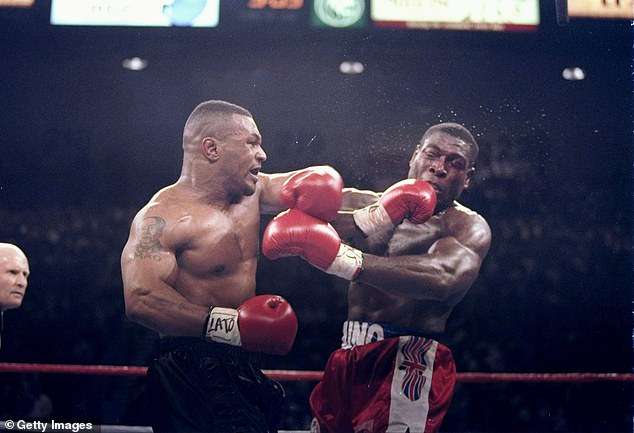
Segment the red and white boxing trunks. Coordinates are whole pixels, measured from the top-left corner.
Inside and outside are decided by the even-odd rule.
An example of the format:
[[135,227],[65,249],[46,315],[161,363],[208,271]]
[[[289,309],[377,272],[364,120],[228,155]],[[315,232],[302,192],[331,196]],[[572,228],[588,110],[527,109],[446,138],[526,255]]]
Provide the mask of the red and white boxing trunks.
[[408,331],[382,324],[352,321],[346,321],[343,328],[342,347],[332,353],[324,370],[323,380],[315,387],[310,397],[310,403],[314,418],[310,431],[325,433],[386,433],[390,432],[431,433],[437,432],[451,403],[455,382],[455,365],[450,349],[432,339],[414,335]]

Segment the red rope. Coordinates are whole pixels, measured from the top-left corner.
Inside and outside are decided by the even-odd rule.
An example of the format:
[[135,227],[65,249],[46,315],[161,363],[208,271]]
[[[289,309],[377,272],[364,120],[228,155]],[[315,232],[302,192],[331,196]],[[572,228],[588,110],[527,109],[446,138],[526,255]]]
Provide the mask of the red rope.
[[624,373],[457,373],[457,381],[465,383],[489,383],[512,382],[554,382],[558,383],[565,382],[585,382],[608,381],[634,382],[634,374]]
[[0,363],[0,373],[8,373],[12,372],[19,373],[45,373],[68,374],[91,375],[118,376],[144,376],[147,371],[147,367],[133,366],[117,366],[95,365],[47,364],[25,363]]
[[[628,373],[457,373],[457,382],[468,383],[532,382],[557,382],[588,382],[605,381],[634,382],[634,374]],[[148,367],[134,366],[82,365],[73,365],[22,363],[0,363],[0,373],[45,373],[91,375],[114,376],[145,376]],[[320,381],[324,372],[319,371],[277,370],[264,370],[265,374],[275,380],[282,381]]]

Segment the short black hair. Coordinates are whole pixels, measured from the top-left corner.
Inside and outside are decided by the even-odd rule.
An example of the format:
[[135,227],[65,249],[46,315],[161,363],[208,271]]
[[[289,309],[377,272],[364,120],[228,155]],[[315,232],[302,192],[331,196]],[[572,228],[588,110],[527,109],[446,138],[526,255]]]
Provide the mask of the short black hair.
[[245,108],[229,102],[221,100],[209,100],[201,103],[196,106],[188,118],[185,125],[186,126],[192,122],[196,122],[211,115],[223,114],[227,115],[236,114],[253,117],[251,113]]
[[473,167],[477,161],[479,150],[478,144],[475,138],[469,130],[462,125],[457,123],[448,122],[446,123],[439,123],[428,128],[425,132],[420,141],[421,146],[429,136],[437,132],[441,132],[461,140],[468,144],[471,150],[470,159],[470,165]]
[[189,138],[197,134],[201,133],[213,135],[222,135],[227,133],[226,128],[227,125],[226,118],[234,114],[245,116],[252,118],[252,114],[244,108],[232,103],[220,100],[209,100],[201,103],[196,106],[189,116],[184,126],[183,133],[183,147],[185,148],[189,142]]

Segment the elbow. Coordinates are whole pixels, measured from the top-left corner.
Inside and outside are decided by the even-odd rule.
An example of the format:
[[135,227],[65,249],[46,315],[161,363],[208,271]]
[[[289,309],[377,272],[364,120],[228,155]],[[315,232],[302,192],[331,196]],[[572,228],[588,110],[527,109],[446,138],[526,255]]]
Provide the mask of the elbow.
[[463,298],[471,286],[475,276],[469,275],[462,273],[455,269],[445,269],[439,281],[436,300],[451,305],[455,305]]
[[125,314],[128,320],[137,323],[141,322],[141,315],[137,309],[131,304],[127,302],[125,304]]
[[461,300],[468,289],[468,287],[464,287],[463,285],[456,283],[447,282],[439,287],[435,300],[448,305],[455,305]]
[[145,321],[147,309],[146,310],[144,300],[147,295],[145,290],[139,288],[128,292],[127,292],[124,298],[125,303],[125,314],[127,318],[133,322],[144,325]]
[[453,279],[450,275],[436,280],[435,284],[432,286],[428,286],[428,289],[423,297],[437,302],[449,304],[454,296],[457,288]]
[[127,318],[128,319],[133,322],[138,323],[142,321],[141,319],[142,315],[138,307],[135,302],[129,302],[126,298],[125,307],[125,314]]

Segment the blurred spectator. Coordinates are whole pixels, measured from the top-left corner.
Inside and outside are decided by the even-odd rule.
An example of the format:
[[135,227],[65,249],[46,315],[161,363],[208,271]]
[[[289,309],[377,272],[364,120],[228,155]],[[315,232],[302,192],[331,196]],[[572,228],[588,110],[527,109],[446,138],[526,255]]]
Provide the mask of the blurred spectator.
[[28,277],[30,273],[28,259],[22,250],[13,244],[5,243],[0,243],[0,311],[2,314],[7,310],[19,308],[25,295],[28,282]]
[[[2,381],[2,388],[0,388],[0,418],[41,419],[50,416],[52,409],[52,404],[48,395],[42,393],[37,375],[14,376],[8,380]],[[8,243],[0,243],[0,344],[4,325],[4,311],[19,308],[22,304],[27,288],[30,271],[28,259],[22,250],[15,245]]]

